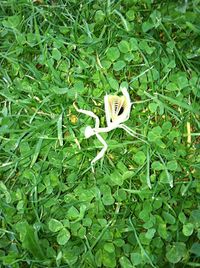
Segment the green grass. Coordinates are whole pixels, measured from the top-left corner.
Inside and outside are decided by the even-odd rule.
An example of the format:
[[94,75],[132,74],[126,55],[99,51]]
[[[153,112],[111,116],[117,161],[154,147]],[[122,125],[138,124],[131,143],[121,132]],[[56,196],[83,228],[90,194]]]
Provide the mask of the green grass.
[[[106,267],[110,268],[153,267],[200,267],[200,208],[199,204],[200,182],[200,147],[199,143],[200,125],[200,47],[200,4],[200,0],[181,1],[119,0],[121,1],[81,0],[58,1],[0,0],[0,98],[1,102],[0,127],[0,266],[16,268],[20,267],[78,267],[83,268]],[[109,146],[104,158],[95,165],[95,173],[91,173],[90,162],[102,147],[94,137],[85,140],[83,133],[86,125],[93,125],[93,120],[82,114],[78,114],[73,106],[75,98],[78,106],[95,112],[101,119],[101,125],[105,126],[103,98],[106,93],[116,94],[122,84],[128,86],[133,106],[130,118],[126,123],[131,129],[145,136],[146,143],[133,138],[120,128],[103,135]]]

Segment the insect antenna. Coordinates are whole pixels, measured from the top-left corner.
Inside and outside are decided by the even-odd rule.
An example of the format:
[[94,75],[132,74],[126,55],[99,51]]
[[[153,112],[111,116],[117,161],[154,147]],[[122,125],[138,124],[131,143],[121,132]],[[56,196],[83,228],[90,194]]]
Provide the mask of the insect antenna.
[[130,135],[147,144],[150,144],[148,142],[143,139],[138,136],[140,136],[144,137],[144,135],[142,135],[138,133],[137,133],[125,125],[124,124],[120,124],[119,127],[123,129]]

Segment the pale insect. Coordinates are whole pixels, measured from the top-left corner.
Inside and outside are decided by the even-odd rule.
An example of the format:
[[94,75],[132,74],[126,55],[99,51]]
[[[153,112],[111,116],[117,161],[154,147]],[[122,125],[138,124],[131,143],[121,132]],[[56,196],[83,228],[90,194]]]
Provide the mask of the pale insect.
[[87,110],[80,109],[74,104],[75,109],[79,112],[87,115],[95,119],[95,127],[93,128],[90,126],[86,126],[85,131],[85,137],[88,138],[94,135],[98,138],[98,140],[102,143],[103,147],[101,150],[91,162],[91,164],[93,172],[94,172],[93,166],[97,161],[103,157],[106,151],[108,146],[106,142],[99,133],[103,133],[108,132],[117,128],[121,128],[125,130],[126,132],[132,136],[136,137],[141,140],[145,142],[145,141],[137,136],[141,134],[138,134],[125,125],[123,123],[129,119],[132,104],[130,98],[128,91],[124,86],[122,89],[121,87],[122,96],[112,95],[105,95],[104,100],[105,113],[107,125],[107,127],[100,127],[100,121],[98,116],[92,112]]

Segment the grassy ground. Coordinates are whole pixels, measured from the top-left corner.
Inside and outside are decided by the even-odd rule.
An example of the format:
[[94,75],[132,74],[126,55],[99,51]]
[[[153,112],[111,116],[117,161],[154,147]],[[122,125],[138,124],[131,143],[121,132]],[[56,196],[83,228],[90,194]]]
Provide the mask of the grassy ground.
[[[0,0],[0,98],[1,102],[0,127],[1,146],[0,151],[0,267],[93,267],[140,267],[200,267],[200,209],[199,204],[200,182],[199,127],[200,109],[199,105],[200,89],[199,75],[200,71],[200,1],[171,1],[129,0],[114,1],[90,0],[49,1],[41,0]],[[91,173],[90,162],[100,149],[100,145],[94,137],[86,140],[83,134],[84,126],[94,124],[91,118],[77,113],[72,104],[77,94],[77,103],[79,107],[94,111],[101,119],[101,126],[106,125],[102,97],[107,93],[117,93],[121,84],[127,85],[134,106],[127,124],[130,128],[145,136],[147,143],[135,139],[119,129],[103,135],[109,146],[104,158],[95,167],[95,174]]]

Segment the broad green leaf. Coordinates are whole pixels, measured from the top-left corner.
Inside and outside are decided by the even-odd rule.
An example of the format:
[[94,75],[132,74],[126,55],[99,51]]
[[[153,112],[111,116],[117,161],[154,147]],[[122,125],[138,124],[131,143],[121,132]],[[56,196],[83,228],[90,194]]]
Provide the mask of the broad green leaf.
[[158,161],[154,161],[151,166],[153,170],[155,170],[159,171],[160,170],[164,170],[165,168],[163,164]]
[[171,82],[169,83],[168,83],[166,87],[168,89],[166,90],[174,91],[178,91],[179,89],[175,83]]
[[112,205],[113,204],[115,200],[112,196],[113,195],[109,195],[105,194],[102,199],[102,200],[105,206],[106,205]]
[[92,219],[88,217],[85,217],[83,220],[83,225],[87,227],[91,226],[92,222]]
[[129,42],[130,42],[131,51],[132,50],[134,51],[138,50],[138,42],[136,38],[131,38]]
[[150,21],[145,21],[142,25],[142,29],[145,34],[147,32],[154,27],[153,23],[149,22]]
[[141,210],[139,214],[139,218],[143,220],[145,222],[147,222],[148,221],[150,216],[149,215],[149,211],[145,209]]
[[165,135],[170,131],[172,127],[172,123],[169,121],[167,121],[163,123],[162,128],[163,135]]
[[95,255],[95,262],[98,267],[101,267],[102,265],[102,249],[98,249]]
[[[121,161],[120,160],[117,164],[117,169],[121,172],[119,173],[123,173],[127,171],[128,170],[126,165]],[[121,86],[122,86],[122,85],[121,84]]]
[[75,92],[80,93],[86,92],[85,91],[85,89],[83,81],[79,80],[77,80],[76,82],[75,80],[74,87],[73,88]]
[[53,60],[54,59],[58,61],[61,59],[61,55],[60,51],[56,48],[53,48],[52,53]]
[[133,268],[133,266],[128,258],[124,256],[122,256],[119,260],[120,264],[122,268]]
[[151,229],[155,224],[156,220],[154,216],[150,215],[149,220],[148,218],[148,222],[147,220],[143,225],[144,228],[147,229]]
[[[26,35],[23,33],[18,33],[18,36],[17,34],[16,39],[19,45],[22,46],[26,43]],[[17,68],[17,65],[14,67]]]
[[199,258],[200,256],[200,243],[196,242],[192,245],[192,246],[190,250],[190,252],[194,254]]
[[175,224],[176,222],[176,220],[174,216],[167,212],[163,211],[162,215],[165,221],[165,223],[171,224]]
[[68,241],[70,238],[70,233],[66,228],[62,228],[64,229],[60,230],[57,236],[57,241],[59,245],[65,245]]
[[119,239],[114,240],[113,243],[114,243],[116,247],[121,247],[125,244],[124,240],[119,238]]
[[144,232],[142,232],[139,234],[139,238],[141,242],[141,244],[145,245],[149,245],[151,241],[151,240],[146,237]]
[[111,253],[115,251],[115,248],[113,244],[111,243],[105,243],[104,246],[104,250],[110,253]]
[[183,230],[182,230],[184,235],[187,236],[191,236],[193,232],[194,228],[194,225],[191,223],[187,223],[183,225]]
[[179,89],[182,89],[188,86],[188,80],[186,76],[179,76],[177,80],[177,82]]
[[95,262],[98,267],[101,267],[102,265],[102,250],[101,249],[97,250],[97,251],[95,255]]
[[159,249],[163,248],[164,243],[162,239],[159,237],[157,237],[153,239],[152,244],[153,246],[154,244],[156,248],[161,248]]
[[151,240],[153,238],[156,231],[156,229],[152,228],[151,229],[147,229],[149,230],[145,233],[145,236],[146,238]]
[[129,21],[133,21],[135,17],[135,10],[133,9],[131,9],[126,12],[126,16]]
[[158,105],[157,103],[150,103],[149,106],[149,110],[153,113],[155,113],[157,111]]
[[62,95],[67,93],[72,89],[67,88],[69,87],[61,88],[56,86],[52,86],[52,88],[51,88],[53,92],[59,95]]
[[124,181],[123,176],[123,175],[116,171],[114,171],[111,175],[110,177],[111,181],[112,179],[113,185],[117,185],[122,186]]
[[59,70],[65,73],[69,70],[70,66],[70,60],[68,59],[66,59],[62,61],[61,62],[58,67]]
[[162,20],[161,19],[161,12],[157,10],[155,10],[151,13],[150,17],[153,23],[155,28],[156,28],[160,25]]
[[111,67],[112,63],[111,61],[106,60],[102,60],[101,63],[102,67],[106,69],[109,69]]
[[4,27],[15,28],[17,28],[20,23],[22,20],[21,16],[15,15],[13,16],[8,16],[7,20],[3,20],[2,23]]
[[151,55],[155,49],[155,47],[150,47],[148,43],[144,40],[140,41],[139,45],[140,49],[144,51],[148,54]]
[[111,190],[109,186],[107,185],[103,185],[99,188],[101,189],[101,193],[103,194],[102,202],[103,200],[104,205],[111,205],[113,204],[115,200],[112,196],[111,194]]
[[180,222],[184,224],[185,223],[187,219],[184,213],[182,212],[180,212],[178,217]]
[[135,173],[133,172],[135,171],[127,171],[123,172],[123,180],[125,180],[133,177]]
[[158,141],[159,138],[161,138],[162,130],[163,129],[159,126],[158,126],[156,127],[155,127],[151,130],[149,131],[148,136],[148,140],[154,142]]
[[160,197],[156,197],[158,198],[155,198],[153,205],[153,206],[155,210],[160,208],[161,207],[163,203],[163,199]]
[[173,187],[173,175],[171,173],[170,174],[166,168],[160,173],[159,179],[161,183],[165,183],[171,185],[169,186]]
[[24,207],[24,201],[22,200],[21,199],[18,203],[16,208],[18,209],[16,210],[22,210]]
[[118,48],[116,47],[110,47],[107,51],[106,55],[108,60],[112,61],[113,62],[117,60],[120,56],[120,53]]
[[143,165],[146,159],[146,156],[143,151],[138,151],[133,157],[134,161],[139,165]]
[[117,267],[116,266],[116,259],[115,252],[110,253],[104,250],[102,256],[103,254],[102,259],[102,260],[104,267],[113,268]]
[[130,50],[130,46],[129,42],[125,41],[127,40],[122,40],[118,45],[120,51],[125,54],[129,52]]
[[79,211],[73,206],[71,206],[67,212],[67,215],[70,220],[75,220],[79,218]]
[[124,201],[122,200],[126,200],[127,196],[125,191],[122,189],[120,189],[116,191],[114,195],[115,200],[119,202]]
[[108,77],[108,81],[110,86],[111,86],[112,89],[118,90],[119,86],[119,84],[117,80],[111,77]]
[[192,211],[189,219],[192,224],[194,224],[195,228],[199,228],[200,226],[200,209],[197,209]]
[[200,34],[200,30],[199,30],[198,26],[197,26],[194,24],[188,21],[186,21],[186,25],[187,25],[189,29],[198,34]]
[[120,61],[116,61],[113,66],[113,68],[115,71],[119,71],[123,69],[126,65],[126,63],[122,60],[118,60]]
[[158,226],[158,233],[160,236],[162,238],[166,240],[167,238],[167,231],[166,224],[164,223],[160,223]]
[[52,232],[57,232],[63,228],[63,224],[59,221],[55,219],[50,219],[50,220],[48,224],[49,228]]
[[174,171],[178,168],[178,164],[176,160],[172,160],[166,163],[168,164],[166,166],[168,170]]
[[11,264],[12,266],[15,261],[16,263],[16,261],[19,257],[18,253],[16,252],[9,252],[7,255],[3,256],[3,254],[1,254],[0,259],[1,260],[3,265],[5,265],[2,267],[11,267]]
[[16,226],[17,231],[20,233],[20,239],[22,243],[22,245],[24,249],[29,251],[36,259],[40,259],[40,260],[44,259],[44,253],[41,247],[41,246],[36,230],[34,230],[34,228],[26,222],[19,222]]
[[135,59],[135,57],[133,53],[131,52],[124,54],[124,60],[130,62]]
[[131,253],[131,261],[133,264],[134,265],[138,265],[142,263],[143,262],[143,258],[142,254],[138,253]]
[[4,184],[1,180],[0,182],[0,191],[4,193],[8,191],[6,186],[5,183]]
[[84,238],[86,234],[86,228],[81,226],[79,230],[78,229],[78,234],[77,234],[81,239],[85,239]]
[[95,17],[94,18],[97,23],[100,23],[104,21],[105,17],[105,15],[103,11],[101,10],[97,10],[95,14]]
[[173,264],[177,263],[185,256],[186,252],[186,247],[184,243],[182,242],[174,242],[172,246],[168,247],[166,255],[166,257],[170,263],[175,263]]

